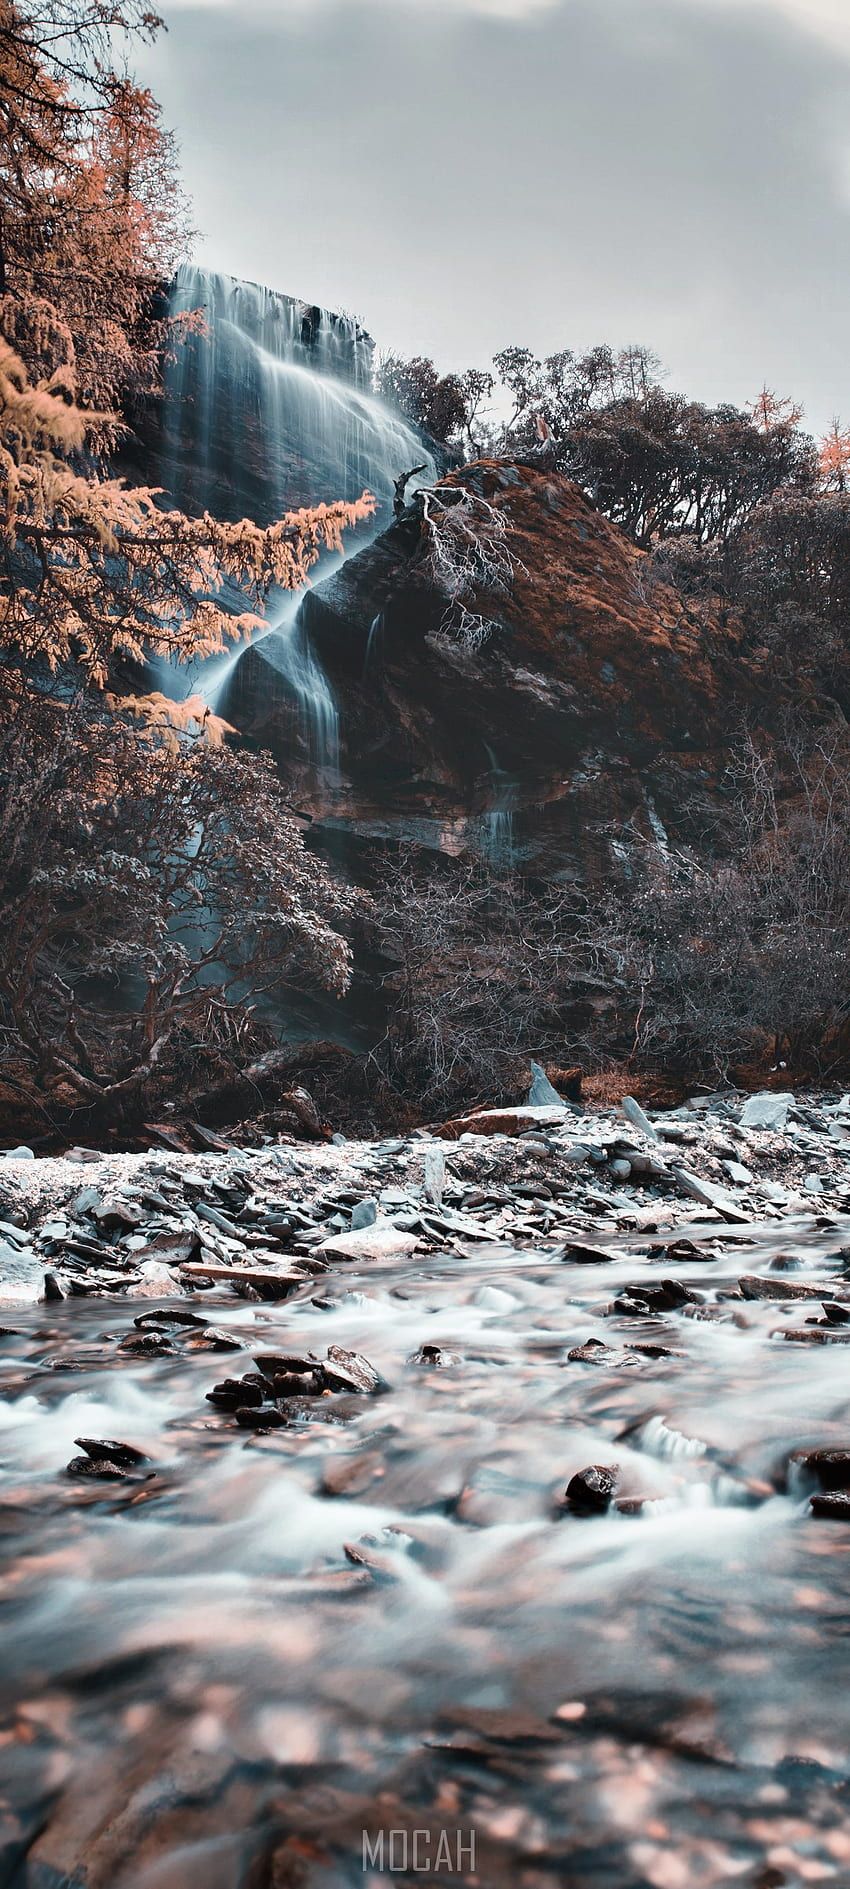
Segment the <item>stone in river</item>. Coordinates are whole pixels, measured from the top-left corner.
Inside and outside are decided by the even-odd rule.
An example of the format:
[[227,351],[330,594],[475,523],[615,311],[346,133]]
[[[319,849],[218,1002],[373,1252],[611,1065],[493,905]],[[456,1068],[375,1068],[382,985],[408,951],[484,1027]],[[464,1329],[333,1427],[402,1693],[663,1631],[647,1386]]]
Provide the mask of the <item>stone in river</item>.
[[365,1451],[353,1456],[336,1456],[329,1458],[323,1467],[320,1484],[320,1494],[329,1497],[355,1496],[362,1494],[384,1475],[384,1463],[380,1453],[372,1451]]
[[236,1407],[235,1420],[240,1427],[256,1431],[263,1431],[283,1427],[288,1420],[283,1412],[271,1406],[260,1408],[248,1405]]
[[780,1130],[785,1127],[789,1108],[794,1104],[795,1097],[789,1092],[763,1092],[749,1097],[740,1115],[740,1125],[744,1127]]
[[94,1462],[111,1464],[121,1469],[129,1469],[145,1463],[149,1460],[143,1452],[131,1444],[117,1440],[79,1437],[75,1439],[75,1444]]
[[600,1246],[575,1238],[570,1238],[563,1245],[561,1257],[566,1260],[582,1263],[610,1263],[619,1260],[621,1256],[611,1249]]
[[131,1335],[122,1340],[119,1349],[123,1352],[143,1358],[151,1358],[174,1354],[174,1347],[169,1338],[163,1333],[151,1331],[141,1333]]
[[629,1284],[623,1290],[634,1300],[642,1301],[657,1311],[668,1311],[678,1309],[687,1304],[699,1304],[703,1302],[702,1295],[673,1279],[664,1279],[659,1282],[651,1280]]
[[321,1242],[317,1250],[326,1257],[347,1260],[366,1260],[403,1257],[414,1252],[417,1245],[417,1236],[399,1229],[389,1220],[380,1220],[365,1228],[335,1234]]
[[246,1349],[244,1341],[231,1332],[214,1326],[209,1326],[189,1337],[189,1350],[208,1350],[219,1353]]
[[810,1502],[810,1511],[813,1517],[850,1523],[850,1494],[831,1493],[812,1496]]
[[96,1459],[83,1455],[70,1460],[66,1467],[66,1474],[80,1478],[97,1478],[111,1480],[124,1480],[129,1472],[124,1468],[106,1459]]
[[312,1354],[265,1353],[255,1356],[254,1361],[261,1375],[272,1382],[280,1376],[292,1374],[308,1376],[319,1368],[320,1360]]
[[573,1475],[566,1488],[566,1502],[575,1513],[598,1514],[607,1510],[616,1492],[619,1478],[619,1466],[591,1465]]
[[338,1346],[331,1346],[328,1350],[326,1361],[320,1367],[321,1378],[327,1388],[333,1391],[353,1391],[363,1394],[374,1394],[383,1387],[383,1381],[368,1361],[361,1355]]
[[845,1491],[850,1493],[850,1449],[832,1448],[822,1448],[808,1453],[798,1460],[802,1461],[804,1467],[816,1478],[822,1490],[829,1492]]
[[600,1340],[592,1338],[586,1341],[581,1345],[573,1348],[567,1353],[568,1362],[579,1362],[597,1365],[610,1365],[618,1362],[622,1355]]
[[475,1304],[486,1311],[501,1312],[507,1312],[513,1310],[519,1302],[514,1295],[496,1286],[484,1284],[475,1296]]
[[434,1343],[423,1343],[420,1348],[411,1358],[410,1362],[433,1368],[445,1368],[459,1362],[457,1356],[439,1345]]
[[259,1407],[270,1392],[270,1388],[258,1374],[248,1374],[242,1379],[226,1379],[215,1385],[211,1391],[206,1394],[206,1399],[217,1407],[226,1410],[232,1410],[249,1405]]
[[785,1277],[766,1277],[755,1275],[742,1275],[737,1283],[744,1299],[752,1300],[823,1300],[823,1284],[815,1284],[798,1280],[793,1281]]

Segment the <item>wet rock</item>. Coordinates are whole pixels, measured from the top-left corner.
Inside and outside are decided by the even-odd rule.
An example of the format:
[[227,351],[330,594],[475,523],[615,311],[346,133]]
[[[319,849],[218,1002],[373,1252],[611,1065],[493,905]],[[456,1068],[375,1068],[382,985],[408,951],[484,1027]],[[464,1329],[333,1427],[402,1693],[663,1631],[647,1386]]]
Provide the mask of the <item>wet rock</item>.
[[207,1320],[197,1313],[183,1307],[167,1307],[154,1310],[137,1315],[134,1319],[134,1326],[140,1330],[158,1329],[164,1326],[193,1327],[201,1329],[206,1327]]
[[397,1228],[390,1220],[377,1220],[373,1225],[361,1229],[335,1234],[321,1241],[318,1251],[330,1259],[336,1258],[346,1260],[374,1260],[398,1258],[414,1252],[417,1245],[416,1235]]
[[813,1517],[823,1519],[850,1523],[850,1494],[829,1493],[812,1496],[810,1503],[810,1511]]
[[816,1479],[822,1490],[829,1492],[843,1491],[850,1492],[850,1449],[832,1448],[822,1448],[808,1453],[796,1459],[808,1473]]
[[191,1335],[187,1344],[190,1350],[209,1351],[220,1353],[242,1350],[246,1349],[244,1341],[225,1329],[209,1326]]
[[437,1369],[449,1367],[459,1362],[457,1355],[434,1343],[424,1343],[410,1360],[411,1363]]
[[749,1097],[742,1110],[739,1119],[741,1127],[774,1130],[783,1130],[786,1124],[789,1108],[794,1105],[795,1098],[791,1092],[763,1092]]
[[564,1244],[561,1254],[563,1260],[589,1264],[618,1262],[622,1256],[613,1250],[571,1236]]
[[107,1463],[122,1469],[131,1469],[147,1462],[149,1458],[136,1447],[123,1441],[78,1437],[75,1441],[76,1446],[84,1451],[86,1456],[95,1462]]
[[286,1415],[273,1406],[265,1406],[261,1408],[246,1404],[235,1408],[235,1419],[239,1427],[254,1431],[269,1431],[283,1427],[287,1421]]
[[175,1347],[166,1334],[154,1331],[148,1331],[129,1336],[122,1340],[119,1347],[121,1351],[140,1358],[154,1358],[171,1355],[175,1355]]
[[364,1451],[352,1456],[333,1456],[324,1465],[319,1486],[321,1495],[334,1498],[362,1495],[376,1483],[384,1474],[383,1458],[376,1451]]
[[358,1232],[375,1225],[378,1219],[378,1202],[373,1198],[367,1198],[357,1203],[353,1208],[351,1215],[350,1228],[351,1232]]
[[255,1356],[254,1361],[261,1376],[272,1383],[282,1376],[309,1376],[320,1369],[320,1360],[313,1354],[273,1353],[263,1353]]
[[228,1378],[215,1385],[211,1391],[206,1394],[206,1400],[216,1407],[225,1410],[234,1411],[241,1407],[260,1407],[270,1394],[271,1386],[258,1374],[250,1373],[241,1379]]
[[789,1301],[821,1300],[823,1296],[823,1284],[816,1284],[780,1277],[767,1277],[755,1275],[742,1275],[737,1283],[744,1299],[754,1301],[758,1300]]
[[673,1279],[664,1279],[659,1282],[653,1281],[643,1281],[627,1285],[624,1289],[631,1300],[644,1304],[655,1311],[669,1311],[676,1310],[687,1304],[703,1304],[703,1296]]
[[86,1478],[119,1481],[126,1479],[128,1474],[127,1469],[106,1459],[95,1459],[84,1455],[70,1459],[66,1467],[66,1474],[76,1478]]
[[385,1386],[379,1374],[362,1355],[339,1346],[332,1346],[328,1348],[327,1358],[320,1367],[321,1382],[332,1391],[346,1391],[364,1394],[375,1394]]
[[829,1324],[842,1325],[850,1325],[850,1304],[829,1300],[822,1301],[824,1314]]
[[34,1161],[37,1157],[32,1149],[24,1145],[18,1145],[9,1149],[0,1151],[0,1159],[11,1161]]
[[598,1365],[612,1365],[620,1361],[621,1354],[600,1340],[591,1338],[581,1345],[573,1348],[567,1354],[568,1361]]
[[605,1512],[609,1507],[616,1493],[619,1477],[618,1465],[591,1465],[573,1475],[567,1486],[565,1500],[569,1509],[578,1514],[597,1514]]
[[441,1721],[456,1730],[492,1744],[510,1746],[545,1746],[559,1743],[563,1733],[559,1727],[521,1708],[475,1707],[451,1707],[441,1714]]

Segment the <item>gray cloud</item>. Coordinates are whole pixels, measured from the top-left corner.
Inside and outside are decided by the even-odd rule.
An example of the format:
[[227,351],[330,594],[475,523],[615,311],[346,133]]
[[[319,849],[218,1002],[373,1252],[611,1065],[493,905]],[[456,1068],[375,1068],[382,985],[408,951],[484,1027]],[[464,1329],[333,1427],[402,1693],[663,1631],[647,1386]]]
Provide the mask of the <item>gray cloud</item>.
[[170,11],[168,41],[152,58],[149,75],[182,137],[187,175],[205,236],[200,259],[364,316],[382,346],[433,353],[445,366],[483,360],[512,340],[546,351],[599,340],[647,340],[661,354],[675,383],[710,399],[749,397],[765,379],[804,400],[815,425],[850,407],[846,360],[850,296],[846,252],[850,206],[849,65],[813,33],[800,34],[791,15],[805,10],[825,34],[844,16],[826,0],[546,0],[530,8],[527,0],[454,0],[452,8],[373,0],[326,0],[317,8],[279,0],[273,11],[194,6]]

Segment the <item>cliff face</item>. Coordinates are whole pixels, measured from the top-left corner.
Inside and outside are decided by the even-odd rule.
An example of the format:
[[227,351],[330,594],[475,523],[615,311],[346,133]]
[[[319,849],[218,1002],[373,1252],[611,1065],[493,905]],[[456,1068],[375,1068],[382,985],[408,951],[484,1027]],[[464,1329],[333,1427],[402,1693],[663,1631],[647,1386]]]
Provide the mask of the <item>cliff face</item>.
[[[407,837],[453,852],[472,847],[506,859],[524,856],[568,878],[607,871],[627,825],[661,842],[696,839],[722,803],[723,751],[740,702],[757,697],[756,680],[743,663],[735,625],[699,622],[676,592],[653,577],[648,558],[597,512],[575,485],[558,474],[528,466],[483,461],[447,476],[442,485],[465,488],[499,509],[514,573],[505,595],[483,591],[470,601],[493,624],[489,639],[477,652],[463,647],[446,622],[446,600],[434,581],[421,502],[302,601],[299,628],[320,660],[338,704],[340,783],[333,796],[311,790],[327,824],[343,823],[360,838]],[[274,636],[243,654],[222,707],[239,729],[273,750],[309,801],[310,778],[277,682],[281,665]]]

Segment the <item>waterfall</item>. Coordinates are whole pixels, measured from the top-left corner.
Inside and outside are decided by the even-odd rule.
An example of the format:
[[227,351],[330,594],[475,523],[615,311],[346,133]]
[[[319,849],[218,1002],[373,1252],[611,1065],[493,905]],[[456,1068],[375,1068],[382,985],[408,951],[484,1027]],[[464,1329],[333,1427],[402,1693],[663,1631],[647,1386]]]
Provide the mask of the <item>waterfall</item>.
[[[394,478],[427,456],[417,433],[371,393],[372,342],[352,317],[335,315],[257,286],[185,265],[174,280],[170,301],[171,317],[199,312],[206,331],[178,340],[166,375],[165,482],[178,500],[192,473],[207,490],[229,487],[234,515],[244,515],[243,494],[261,499],[261,523],[296,505],[356,497],[368,487],[384,508],[391,499]],[[413,485],[432,482],[436,469],[431,460]]]
[[[409,489],[432,482],[437,470],[416,432],[371,393],[372,342],[352,316],[339,316],[259,286],[185,265],[174,280],[170,300],[171,317],[199,312],[204,329],[178,338],[166,375],[161,481],[167,492],[185,509],[207,508],[224,517],[250,516],[265,524],[290,509],[338,498],[354,499],[366,488],[378,499],[378,511],[368,533],[358,532],[348,554],[386,526],[395,478],[415,464],[427,463]],[[313,764],[335,771],[338,761],[338,714],[331,687],[290,597],[271,600],[269,653],[295,703]],[[203,668],[189,688],[200,689],[212,708],[219,706],[241,652],[237,650]],[[332,560],[324,559],[317,575],[328,575]]]
[[482,851],[492,866],[498,869],[512,866],[515,858],[514,833],[514,811],[516,800],[516,784],[500,765],[492,748],[485,743],[493,794],[493,798],[489,809],[482,817]]

